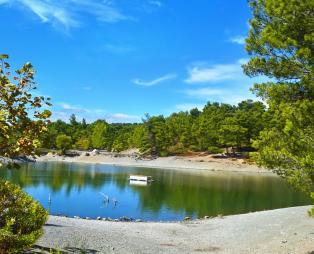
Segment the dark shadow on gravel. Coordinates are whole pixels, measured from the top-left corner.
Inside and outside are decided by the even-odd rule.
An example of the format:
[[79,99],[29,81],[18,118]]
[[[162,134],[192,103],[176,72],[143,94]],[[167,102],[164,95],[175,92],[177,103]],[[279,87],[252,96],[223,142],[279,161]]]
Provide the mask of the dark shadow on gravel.
[[51,224],[45,224],[46,227],[65,227],[61,225]]
[[69,254],[92,254],[99,253],[97,250],[81,248],[69,247],[63,248],[65,249],[61,251],[53,248],[44,247],[37,245],[35,245],[30,249],[26,251],[18,253],[21,254],[48,254],[52,253]]
[[37,245],[35,245],[30,249],[26,251],[18,253],[21,254],[44,254],[57,253],[57,252],[61,254],[66,254],[69,252],[60,251],[56,249],[52,248],[44,247]]
[[64,249],[69,252],[66,253],[77,253],[92,254],[98,253],[98,251],[97,250],[87,249],[84,248],[84,249],[72,247],[68,247],[64,248]]

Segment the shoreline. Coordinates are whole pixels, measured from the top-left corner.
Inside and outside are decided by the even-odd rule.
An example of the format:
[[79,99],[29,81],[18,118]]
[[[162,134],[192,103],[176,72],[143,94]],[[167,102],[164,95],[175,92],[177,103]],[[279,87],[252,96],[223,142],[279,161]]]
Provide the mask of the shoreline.
[[[271,253],[284,254],[288,253],[309,254],[314,251],[314,219],[307,216],[307,211],[311,206],[301,206],[242,214],[185,220],[181,221],[129,221],[107,220],[102,218],[94,219],[87,218],[56,216],[50,215],[47,223],[44,228],[44,234],[34,247],[34,251],[47,250],[43,253],[49,253],[50,249],[64,251],[64,253],[113,253],[132,253],[137,254],[156,253],[169,253],[178,254],[184,253],[214,253],[231,254],[254,253],[258,254]],[[53,155],[48,155],[37,158],[38,162],[54,162],[77,163],[96,164],[131,167],[146,167],[160,169],[179,170],[194,173],[229,173],[252,174],[268,174],[277,175],[268,170],[261,169],[254,165],[243,164],[241,160],[217,159],[206,156],[176,156],[160,158],[153,160],[137,160],[132,156],[115,156],[111,154],[87,155],[83,154],[76,157],[68,157]]]
[[159,169],[164,169],[185,171],[194,172],[198,171],[205,172],[232,172],[274,174],[272,171],[253,165],[247,164],[241,159],[232,159],[228,158],[220,159],[213,158],[210,156],[179,156],[159,157],[153,160],[139,160],[131,156],[115,157],[111,154],[104,154],[85,156],[87,155],[81,154],[80,156],[72,157],[61,156],[48,154],[43,156],[37,157],[35,161],[44,162],[66,162],[75,163],[96,164],[116,166],[135,167],[145,167]]
[[79,219],[51,216],[44,228],[45,232],[44,236],[38,241],[37,245],[46,248],[60,249],[64,251],[75,250],[85,250],[89,253],[201,253],[305,253],[311,253],[314,249],[314,219],[307,216],[307,211],[311,206],[302,206],[236,215],[206,219],[167,223],[161,222],[116,222]]

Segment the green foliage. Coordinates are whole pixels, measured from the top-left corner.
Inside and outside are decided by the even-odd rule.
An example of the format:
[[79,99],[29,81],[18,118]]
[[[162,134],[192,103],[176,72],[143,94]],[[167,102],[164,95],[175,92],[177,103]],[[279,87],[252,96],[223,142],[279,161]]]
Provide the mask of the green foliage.
[[10,70],[10,65],[7,61],[8,55],[2,54],[0,56],[0,156],[13,157],[21,154],[28,155],[34,155],[37,148],[40,144],[38,136],[46,131],[46,125],[51,114],[51,112],[47,110],[40,110],[45,105],[51,105],[49,102],[50,99],[42,96],[33,96],[32,91],[37,88],[34,79],[34,71],[33,66],[29,63],[24,64],[21,69],[15,71],[16,75],[13,75]]
[[130,148],[140,148],[140,149],[144,147],[144,140],[146,139],[147,133],[144,125],[135,125],[133,129],[130,134],[129,139],[129,144]]
[[75,126],[76,126],[80,123],[77,122],[75,114],[73,114],[70,116],[69,123],[70,121],[70,125]]
[[[46,133],[46,125],[51,114],[49,110],[40,110],[44,106],[50,106],[50,99],[42,96],[35,96],[31,93],[36,89],[36,84],[34,80],[34,71],[33,67],[30,63],[26,63],[22,68],[15,71],[16,75],[12,75],[10,71],[10,65],[7,61],[9,55],[1,54],[0,57],[0,156],[4,156],[10,158],[21,155],[35,155],[36,150],[40,145],[39,136]],[[42,207],[29,196],[16,186],[0,180],[0,253],[14,253],[32,245],[42,234],[42,227],[47,218],[47,213]]]
[[242,147],[242,145],[245,141],[245,139],[248,130],[240,125],[238,121],[239,120],[234,117],[228,117],[223,120],[219,130],[219,139],[221,143],[222,144],[227,147],[232,147],[233,153],[235,147]]
[[58,135],[62,134],[71,137],[71,146],[79,149],[86,150],[90,148],[102,149],[118,152],[132,148],[138,148],[143,155],[160,156],[183,154],[189,151],[194,151],[223,152],[216,147],[251,148],[252,144],[252,140],[257,138],[259,133],[264,127],[264,121],[267,117],[264,105],[260,102],[254,102],[251,100],[242,101],[238,106],[232,106],[228,104],[208,103],[203,110],[194,109],[189,112],[180,112],[171,114],[169,117],[159,116],[155,116],[151,117],[147,114],[142,124],[129,124],[115,123],[109,124],[102,120],[98,120],[90,124],[83,120],[80,123],[73,114],[68,124],[59,120],[48,125],[48,133],[42,136],[41,142],[44,148],[59,148],[55,141]]
[[129,133],[125,132],[127,133],[120,133],[114,141],[112,146],[112,150],[116,152],[120,152],[124,150],[127,150],[129,147],[128,138],[129,140]]
[[269,109],[265,117],[270,121],[261,133],[260,137],[255,141],[254,146],[258,149],[257,160],[260,165],[272,169],[295,186],[310,194],[314,192],[314,58],[313,54],[314,36],[314,2],[310,0],[299,1],[295,0],[250,0],[254,18],[250,21],[251,29],[247,41],[246,49],[252,57],[244,67],[244,71],[250,76],[264,75],[272,79],[268,83],[255,84],[254,91],[267,102]]
[[192,134],[195,139],[195,144],[198,148],[198,150],[202,151],[206,151],[209,146],[220,146],[219,138],[219,134],[218,132],[222,123],[225,118],[234,114],[235,109],[233,106],[226,104],[213,103],[209,103],[204,107],[203,111],[198,118],[197,118],[192,126]]
[[143,141],[145,148],[147,147],[146,151],[145,152],[150,154],[152,156],[167,156],[168,154],[168,149],[170,144],[170,140],[169,137],[165,119],[163,116],[157,116],[151,117],[148,115],[146,115],[146,120],[144,120],[144,124],[147,134],[145,137],[145,141]]
[[282,103],[279,106],[273,113],[273,126],[262,131],[259,139],[255,141],[254,145],[259,149],[257,160],[261,165],[274,169],[279,175],[285,178],[291,183],[306,192],[309,193],[314,191],[314,105],[314,101],[305,100],[301,100],[292,104]]
[[179,143],[176,144],[168,147],[168,151],[170,155],[177,155],[186,153],[188,151],[187,147],[183,145],[183,144],[179,142]]
[[93,133],[91,139],[92,145],[94,148],[101,149],[105,147],[105,143],[106,139],[105,138],[107,131],[107,123],[103,121],[100,120],[96,122],[92,125]]
[[252,143],[252,141],[259,137],[260,131],[264,130],[265,124],[270,120],[266,119],[265,108],[264,104],[261,102],[255,102],[251,100],[247,100],[239,103],[237,108],[233,117],[236,119],[236,123],[243,128],[246,129],[243,138],[241,146],[250,147]]
[[31,246],[42,234],[42,227],[46,221],[48,214],[40,204],[32,199],[31,197],[22,191],[19,187],[4,181],[0,180],[0,253],[15,253]]
[[275,97],[280,100],[293,100],[301,98],[303,96],[311,96],[313,99],[313,50],[314,38],[313,34],[314,20],[314,4],[312,0],[305,0],[301,1],[295,0],[251,0],[250,3],[254,15],[250,22],[251,28],[246,46],[247,50],[252,56],[248,64],[243,67],[245,71],[249,76],[264,75],[273,78],[278,82],[271,82],[264,84],[259,84],[255,86],[256,92],[265,98],[270,98],[276,102]]
[[75,147],[80,150],[88,150],[90,146],[90,142],[89,138],[80,137],[82,138],[78,138],[80,139],[76,142]]
[[71,148],[72,141],[71,137],[64,134],[61,134],[57,136],[56,140],[56,144],[57,148],[61,150],[62,152],[62,154],[64,154],[66,150]]
[[56,250],[50,249],[49,254],[61,254],[61,251],[60,250]]

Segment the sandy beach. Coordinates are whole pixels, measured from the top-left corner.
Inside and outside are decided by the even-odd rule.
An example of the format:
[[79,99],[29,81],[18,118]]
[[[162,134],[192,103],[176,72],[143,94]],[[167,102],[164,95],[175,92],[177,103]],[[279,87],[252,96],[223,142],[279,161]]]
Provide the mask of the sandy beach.
[[138,159],[130,154],[125,153],[115,154],[108,153],[106,154],[92,154],[86,157],[86,153],[82,153],[80,156],[72,157],[48,154],[37,158],[37,161],[62,161],[66,162],[89,163],[125,166],[159,168],[169,169],[186,170],[197,170],[220,171],[245,172],[258,173],[271,173],[271,171],[246,163],[244,159],[226,158],[212,158],[214,157],[209,155],[187,156],[178,156],[160,157],[152,160]]
[[186,222],[162,223],[96,221],[50,216],[49,220],[45,227],[45,234],[36,245],[50,249],[60,249],[69,253],[132,253],[136,254],[161,253],[214,253],[231,254],[256,253],[263,254],[267,253],[280,254],[305,254],[314,253],[314,219],[307,216],[308,205],[304,207],[297,207],[229,216],[221,218],[206,219]]

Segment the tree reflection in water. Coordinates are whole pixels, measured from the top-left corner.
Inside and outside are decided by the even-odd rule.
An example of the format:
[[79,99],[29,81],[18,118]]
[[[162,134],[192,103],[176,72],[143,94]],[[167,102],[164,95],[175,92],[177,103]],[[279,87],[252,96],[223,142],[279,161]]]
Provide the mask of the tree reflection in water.
[[[15,170],[0,170],[0,177],[7,179],[19,185],[42,202],[47,208],[47,193],[53,193],[52,208],[55,213],[93,217],[100,216],[116,218],[126,215],[147,220],[172,220],[181,219],[185,216],[202,217],[206,215],[213,216],[220,214],[235,214],[293,206],[310,204],[310,199],[302,193],[294,190],[279,178],[268,174],[223,173],[185,172],[170,170],[99,165],[64,163],[53,163],[31,163],[23,165],[21,169]],[[151,175],[155,181],[150,185],[146,186],[130,185],[128,181],[128,174],[138,174]],[[116,209],[109,205],[105,205],[100,203],[103,198],[99,193],[100,191],[107,194],[112,198],[116,196],[118,201]]]

